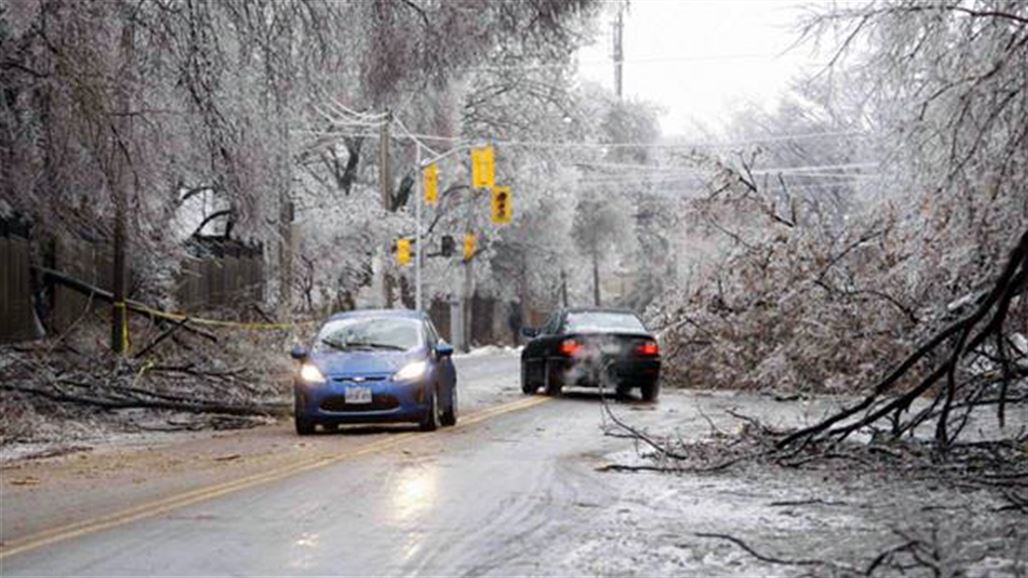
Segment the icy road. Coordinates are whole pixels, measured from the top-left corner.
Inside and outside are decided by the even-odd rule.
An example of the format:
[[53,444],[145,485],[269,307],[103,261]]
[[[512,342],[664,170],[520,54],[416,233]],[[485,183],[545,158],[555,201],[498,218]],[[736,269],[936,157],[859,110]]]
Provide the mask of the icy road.
[[[892,503],[874,499],[874,486],[816,474],[696,476],[599,472],[602,465],[637,461],[634,440],[603,435],[602,405],[594,393],[572,392],[559,400],[519,394],[517,356],[507,353],[458,358],[463,424],[429,434],[403,429],[367,428],[297,439],[287,423],[226,435],[198,434],[186,441],[60,458],[4,469],[0,575],[120,576],[259,575],[683,575],[793,573],[804,569],[763,565],[728,542],[697,537],[696,532],[731,532],[773,552],[792,557],[846,556],[845,548],[888,543],[884,528],[902,514],[903,494]],[[730,408],[772,419],[787,413],[800,420],[825,410],[798,403],[782,404],[755,396],[667,392],[658,405],[618,403],[614,411],[634,424],[687,437],[709,435],[713,423],[727,430],[741,424],[722,410]],[[953,504],[973,497],[937,495]],[[910,488],[919,495],[940,489]]]

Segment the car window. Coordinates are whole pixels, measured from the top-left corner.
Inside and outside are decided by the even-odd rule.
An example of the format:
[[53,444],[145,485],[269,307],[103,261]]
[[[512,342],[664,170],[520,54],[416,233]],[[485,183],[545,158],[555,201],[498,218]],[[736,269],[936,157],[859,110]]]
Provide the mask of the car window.
[[626,331],[637,332],[646,331],[641,321],[633,313],[609,312],[569,312],[566,318],[564,325],[566,332],[583,332],[600,331],[604,332],[617,331]]
[[359,317],[357,318],[346,318],[330,321],[320,330],[313,347],[313,351],[340,350],[344,351],[355,350],[390,350],[405,351],[422,345],[422,334],[421,321],[412,319]]
[[542,329],[542,333],[550,335],[558,333],[559,329],[560,321],[560,313],[559,312],[551,314],[551,315]]

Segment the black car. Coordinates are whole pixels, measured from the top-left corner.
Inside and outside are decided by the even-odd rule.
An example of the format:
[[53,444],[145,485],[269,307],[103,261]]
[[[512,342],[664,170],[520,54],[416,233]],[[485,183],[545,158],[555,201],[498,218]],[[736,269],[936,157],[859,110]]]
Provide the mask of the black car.
[[637,386],[644,401],[655,401],[659,393],[660,354],[657,342],[635,313],[627,310],[594,308],[572,308],[556,311],[541,329],[525,328],[521,331],[525,336],[533,338],[523,349],[521,360],[521,374],[522,392],[533,395],[541,386],[548,395],[559,395],[563,386],[610,387],[622,396]]

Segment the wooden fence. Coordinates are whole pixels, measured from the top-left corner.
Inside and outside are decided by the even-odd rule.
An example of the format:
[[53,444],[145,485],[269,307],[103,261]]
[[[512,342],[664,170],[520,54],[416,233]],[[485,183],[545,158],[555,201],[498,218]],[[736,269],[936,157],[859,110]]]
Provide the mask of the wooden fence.
[[[230,308],[237,309],[262,302],[264,297],[264,264],[261,250],[252,248],[207,251],[202,258],[186,258],[176,282],[175,292],[180,309],[192,313],[208,310]],[[32,286],[30,280],[30,240],[17,236],[0,236],[0,343],[40,338],[44,335],[42,324],[37,321],[32,306]],[[47,265],[64,274],[106,291],[111,291],[113,272],[112,254],[106,243],[74,239],[59,239],[54,242],[52,261]],[[91,309],[98,310],[109,306],[98,302],[90,303],[88,296],[57,284],[48,291],[49,327],[57,331],[68,328]],[[129,271],[128,288],[134,287],[133,274]]]
[[16,236],[0,236],[0,342],[10,342],[38,338],[42,330],[35,318],[31,298],[30,265],[30,244],[26,239]]
[[222,257],[209,257],[201,259],[187,259],[182,265],[181,273],[178,278],[177,295],[180,307],[187,311],[192,311],[215,308],[223,308],[262,303],[264,294],[264,267],[263,258],[259,256],[238,257],[226,255]]
[[[56,239],[55,244],[53,269],[89,284],[108,291],[112,290],[113,262],[112,250],[102,244],[76,239]],[[88,297],[74,290],[58,285],[53,288],[51,322],[54,329],[59,331],[68,328],[84,315],[91,304]],[[92,308],[100,307],[101,303],[93,302]],[[131,287],[131,280],[126,286]]]

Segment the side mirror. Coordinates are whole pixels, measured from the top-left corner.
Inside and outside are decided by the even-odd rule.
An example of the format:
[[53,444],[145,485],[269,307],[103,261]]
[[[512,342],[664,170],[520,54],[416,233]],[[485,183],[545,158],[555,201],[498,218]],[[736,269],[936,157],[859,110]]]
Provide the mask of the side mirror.
[[435,348],[436,355],[440,358],[450,356],[455,352],[453,346],[443,341],[440,341]]
[[296,360],[301,361],[307,358],[309,354],[308,350],[304,347],[300,345],[295,345],[292,349],[290,353],[291,357]]
[[529,327],[521,327],[521,334],[525,337],[529,338],[533,338],[539,335],[539,331],[537,328]]

